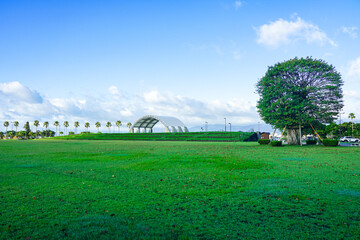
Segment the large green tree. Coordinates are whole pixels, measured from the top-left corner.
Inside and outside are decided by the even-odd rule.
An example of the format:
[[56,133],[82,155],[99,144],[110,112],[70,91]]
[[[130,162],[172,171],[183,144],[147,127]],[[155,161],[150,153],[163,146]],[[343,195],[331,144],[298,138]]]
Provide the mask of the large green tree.
[[24,126],[25,132],[25,138],[28,139],[31,135],[31,131],[29,122],[26,122]]
[[288,144],[300,144],[300,132],[301,126],[307,126],[315,122],[326,123],[330,123],[334,121],[343,106],[343,98],[342,88],[343,82],[340,75],[333,66],[328,64],[324,61],[308,57],[306,58],[296,58],[270,66],[264,77],[259,80],[256,86],[260,98],[257,103],[258,112],[263,120],[275,128],[281,129],[287,127]]

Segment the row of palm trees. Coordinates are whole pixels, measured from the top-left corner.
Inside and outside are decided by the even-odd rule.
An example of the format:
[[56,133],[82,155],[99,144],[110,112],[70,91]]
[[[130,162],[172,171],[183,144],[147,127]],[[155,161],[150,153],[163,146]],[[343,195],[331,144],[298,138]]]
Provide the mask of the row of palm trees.
[[[65,121],[64,120],[63,125],[65,129],[65,136],[67,133],[67,128],[70,126],[69,121]],[[55,133],[59,132],[58,131],[58,127],[60,131],[60,122],[58,121],[54,121],[53,125],[57,128],[56,129]],[[75,134],[77,134],[77,128],[81,127],[80,126],[79,120],[74,122]],[[119,133],[120,131],[120,127],[122,126],[122,122],[119,120],[115,122],[115,124],[118,128]],[[110,129],[113,125],[110,121],[106,122],[106,126],[109,130],[110,133],[111,131],[111,129]],[[35,120],[34,123],[35,128],[37,133],[37,129],[40,125],[40,122],[37,120]],[[43,122],[43,127],[47,130],[48,130],[49,124],[49,123],[50,122],[47,121]],[[99,128],[101,127],[101,123],[99,121],[95,123],[95,126],[99,133]],[[90,127],[90,123],[89,122],[85,122],[84,127],[85,127],[87,132]],[[19,122],[17,121],[13,121],[15,122],[11,122],[16,128],[16,132],[19,125]],[[4,122],[4,126],[6,129],[6,133],[9,126],[9,122],[7,121]],[[132,125],[129,121],[126,125],[129,129],[130,129]]]

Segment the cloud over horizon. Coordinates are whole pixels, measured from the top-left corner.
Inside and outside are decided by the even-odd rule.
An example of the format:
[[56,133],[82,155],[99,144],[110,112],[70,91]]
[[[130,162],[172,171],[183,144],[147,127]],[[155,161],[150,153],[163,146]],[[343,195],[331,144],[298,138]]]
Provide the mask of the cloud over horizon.
[[53,121],[70,121],[70,124],[75,121],[83,122],[88,121],[93,124],[97,121],[103,122],[108,121],[114,122],[118,119],[124,122],[133,122],[142,116],[150,114],[177,117],[190,127],[207,122],[215,124],[222,123],[224,117],[227,117],[234,124],[245,124],[256,123],[258,120],[255,103],[239,98],[235,98],[227,102],[216,100],[203,101],[198,99],[181,96],[170,92],[161,92],[157,90],[153,90],[130,96],[125,95],[115,86],[109,86],[108,93],[102,94],[100,98],[95,96],[60,98],[42,97],[39,93],[18,82],[0,83],[0,92],[3,96],[0,100],[0,121],[18,121],[23,124],[27,121],[32,122],[39,119],[40,122],[49,121],[51,126]]

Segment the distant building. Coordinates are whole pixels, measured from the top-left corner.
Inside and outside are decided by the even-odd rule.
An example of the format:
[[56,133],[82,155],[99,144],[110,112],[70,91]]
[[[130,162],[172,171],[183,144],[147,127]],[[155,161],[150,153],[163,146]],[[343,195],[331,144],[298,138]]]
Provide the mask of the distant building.
[[262,132],[264,133],[261,133],[261,139],[270,139],[270,133],[266,132]]
[[165,132],[189,132],[188,128],[185,125],[185,124],[178,119],[174,117],[164,116],[146,115],[137,120],[132,126],[129,130],[130,133],[151,133],[153,132],[153,128],[159,121],[163,124],[165,128]]

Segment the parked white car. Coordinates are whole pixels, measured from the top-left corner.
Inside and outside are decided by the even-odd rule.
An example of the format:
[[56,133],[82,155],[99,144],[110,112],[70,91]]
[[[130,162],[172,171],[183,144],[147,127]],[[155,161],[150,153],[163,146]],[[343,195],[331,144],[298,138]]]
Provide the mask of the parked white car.
[[342,142],[359,142],[360,140],[357,138],[349,136],[343,136],[345,137],[341,137],[340,140]]

